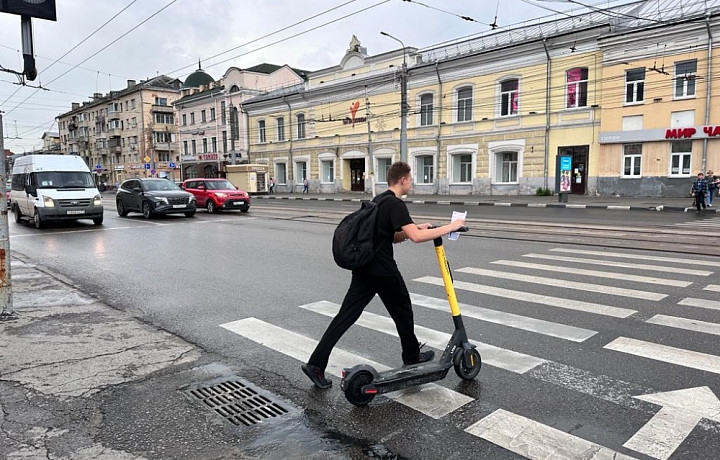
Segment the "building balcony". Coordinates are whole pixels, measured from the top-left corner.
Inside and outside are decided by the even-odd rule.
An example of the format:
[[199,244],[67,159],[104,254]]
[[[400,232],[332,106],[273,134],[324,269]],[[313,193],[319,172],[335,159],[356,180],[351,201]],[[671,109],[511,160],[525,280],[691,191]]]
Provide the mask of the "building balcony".
[[111,154],[121,154],[122,152],[122,147],[120,146],[113,146],[108,148],[108,152]]
[[119,128],[109,128],[107,131],[107,135],[111,137],[116,136],[121,136],[122,134],[122,129],[118,127]]
[[174,111],[173,106],[169,105],[159,105],[153,104],[152,107],[152,112],[163,113],[174,113]]
[[171,143],[156,142],[153,146],[154,150],[159,151],[167,151],[175,149],[176,146],[175,143]]

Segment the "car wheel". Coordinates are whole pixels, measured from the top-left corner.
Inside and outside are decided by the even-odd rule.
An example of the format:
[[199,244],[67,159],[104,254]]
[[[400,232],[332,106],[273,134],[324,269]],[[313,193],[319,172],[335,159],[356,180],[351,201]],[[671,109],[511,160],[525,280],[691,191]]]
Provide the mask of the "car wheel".
[[116,201],[116,206],[117,212],[120,217],[126,217],[128,213],[128,212],[123,203],[120,199]]
[[41,217],[37,209],[36,207],[33,220],[36,229],[40,229],[44,227],[46,223],[45,222]]
[[145,219],[149,219],[153,217],[153,214],[151,210],[150,205],[148,202],[144,202],[142,206],[142,212],[143,216]]
[[100,216],[102,217],[95,218],[93,219],[93,223],[98,226],[103,224],[104,216]]
[[214,202],[210,199],[209,199],[206,204],[206,206],[208,213],[212,213],[216,212],[217,208]]
[[241,211],[243,213],[247,213],[249,211],[249,207],[244,207],[246,208],[242,208]]
[[20,223],[22,222],[22,213],[17,205],[13,205],[13,209],[15,218],[15,222],[19,224]]
[[188,211],[190,212],[185,212],[184,215],[189,218],[190,218],[194,217],[195,213],[195,211]]

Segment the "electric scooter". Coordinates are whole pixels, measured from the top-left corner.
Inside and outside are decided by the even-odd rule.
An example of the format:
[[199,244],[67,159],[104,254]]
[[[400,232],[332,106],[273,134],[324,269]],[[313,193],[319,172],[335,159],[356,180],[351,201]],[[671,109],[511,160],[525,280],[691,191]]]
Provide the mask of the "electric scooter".
[[[341,387],[348,401],[356,406],[364,406],[371,402],[376,395],[392,392],[419,385],[444,379],[450,368],[454,367],[456,374],[464,380],[473,380],[478,374],[481,367],[481,357],[475,346],[469,343],[467,337],[455,293],[451,271],[444,251],[442,237],[437,237],[434,241],[435,250],[451,311],[455,330],[439,361],[432,361],[379,372],[369,365],[358,365],[342,371]],[[465,232],[469,228],[463,227],[458,232]]]

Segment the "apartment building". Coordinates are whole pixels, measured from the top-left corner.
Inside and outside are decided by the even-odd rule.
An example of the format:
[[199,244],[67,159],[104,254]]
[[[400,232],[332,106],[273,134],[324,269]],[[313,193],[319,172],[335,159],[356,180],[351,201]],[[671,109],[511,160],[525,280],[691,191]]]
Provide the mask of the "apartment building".
[[90,100],[82,103],[72,103],[72,110],[57,116],[61,153],[80,155],[98,176],[98,181],[110,184],[132,177],[169,177],[180,176],[172,166],[179,154],[177,139],[177,127],[172,103],[180,96],[181,81],[167,76],[160,76],[139,82],[128,80],[126,88],[106,94],[95,93]]

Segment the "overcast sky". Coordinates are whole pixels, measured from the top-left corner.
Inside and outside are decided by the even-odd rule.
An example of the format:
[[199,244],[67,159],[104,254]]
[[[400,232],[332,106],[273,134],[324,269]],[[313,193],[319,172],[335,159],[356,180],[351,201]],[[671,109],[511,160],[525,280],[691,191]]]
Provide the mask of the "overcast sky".
[[[487,24],[493,23],[499,0],[419,0],[423,4],[447,11],[434,10],[415,2],[395,0],[57,0],[57,22],[34,19],[35,51],[39,75],[33,85],[40,83],[52,91],[45,91],[13,85],[17,80],[13,74],[0,72],[0,109],[4,112],[5,147],[19,153],[41,145],[40,137],[45,130],[58,131],[53,117],[69,110],[71,102],[83,102],[94,92],[105,93],[125,87],[127,79],[142,80],[162,73],[182,79],[197,68],[197,59],[202,59],[203,68],[215,79],[219,79],[230,65],[245,68],[264,62],[289,65],[311,71],[339,64],[354,33],[371,56],[401,47],[398,43],[379,34],[385,31],[401,39],[406,45],[421,48],[445,41],[490,30]],[[555,14],[541,7],[566,11],[575,5],[566,1],[500,0],[496,24],[503,26]],[[0,66],[16,70],[22,69],[19,16],[0,13]],[[57,63],[53,63],[126,7],[117,17]],[[594,1],[597,7],[627,3],[627,0]],[[65,75],[61,75],[103,48],[105,49]],[[318,16],[281,32],[276,31],[317,15]],[[313,30],[276,44],[272,43],[309,30]],[[478,22],[464,20],[452,14],[469,17]],[[210,57],[231,49],[237,48],[214,59]],[[146,20],[168,4],[166,9]]]

